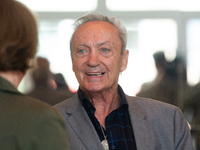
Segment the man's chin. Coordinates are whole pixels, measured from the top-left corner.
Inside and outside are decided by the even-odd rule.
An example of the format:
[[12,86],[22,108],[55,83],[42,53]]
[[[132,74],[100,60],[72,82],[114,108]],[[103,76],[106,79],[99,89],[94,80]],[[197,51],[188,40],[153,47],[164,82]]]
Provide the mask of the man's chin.
[[84,87],[85,90],[89,92],[101,92],[104,88],[104,87],[98,84],[92,84],[94,85],[89,85]]

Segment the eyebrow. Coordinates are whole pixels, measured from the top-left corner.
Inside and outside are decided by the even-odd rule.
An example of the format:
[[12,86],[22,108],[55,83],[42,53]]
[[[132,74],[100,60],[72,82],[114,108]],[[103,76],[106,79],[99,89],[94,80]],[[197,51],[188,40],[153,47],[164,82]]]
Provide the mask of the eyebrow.
[[[97,43],[97,46],[102,46],[103,45],[110,44],[110,42],[108,41],[104,41],[106,42]],[[86,44],[80,44],[78,47],[80,46],[87,47],[89,48],[90,47]]]
[[78,44],[78,48],[80,46],[86,47],[90,47],[86,44],[81,44],[79,46]]
[[108,41],[103,42],[96,45],[100,46],[105,45],[111,43]]

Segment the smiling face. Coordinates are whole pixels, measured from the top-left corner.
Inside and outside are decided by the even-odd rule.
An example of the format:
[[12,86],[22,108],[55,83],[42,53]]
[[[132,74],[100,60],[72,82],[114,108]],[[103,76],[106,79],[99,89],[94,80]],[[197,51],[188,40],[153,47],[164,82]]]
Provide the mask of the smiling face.
[[128,50],[125,51],[123,55],[121,55],[121,42],[119,38],[117,29],[112,25],[106,22],[100,21],[93,21],[86,23],[79,27],[75,32],[73,37],[72,48],[72,58],[73,70],[79,83],[80,89],[84,91],[85,93],[90,92],[99,92],[112,89],[116,90],[118,85],[118,81],[119,73],[125,70],[127,65],[128,57]]

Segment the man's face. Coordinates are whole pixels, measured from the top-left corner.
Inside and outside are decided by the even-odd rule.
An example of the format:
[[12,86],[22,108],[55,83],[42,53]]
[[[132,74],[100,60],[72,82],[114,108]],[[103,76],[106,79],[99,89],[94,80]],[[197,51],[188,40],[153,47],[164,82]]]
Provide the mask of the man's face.
[[77,29],[74,35],[72,45],[72,60],[73,70],[79,83],[80,88],[85,92],[98,92],[111,89],[116,89],[118,85],[118,81],[119,73],[125,70],[127,65],[128,57],[128,49],[124,53],[122,57],[121,52],[121,42],[118,35],[117,29],[112,25],[106,22],[100,21],[93,21],[84,24]]

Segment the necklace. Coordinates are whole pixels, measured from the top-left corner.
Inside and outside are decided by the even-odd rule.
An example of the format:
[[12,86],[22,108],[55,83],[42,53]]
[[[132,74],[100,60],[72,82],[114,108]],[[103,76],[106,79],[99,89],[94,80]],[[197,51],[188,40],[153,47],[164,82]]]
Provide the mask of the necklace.
[[100,126],[100,127],[102,131],[104,138],[104,140],[100,143],[102,144],[104,149],[107,150],[109,150],[108,142],[106,138],[107,138],[107,134],[105,137],[105,134],[101,125]]

